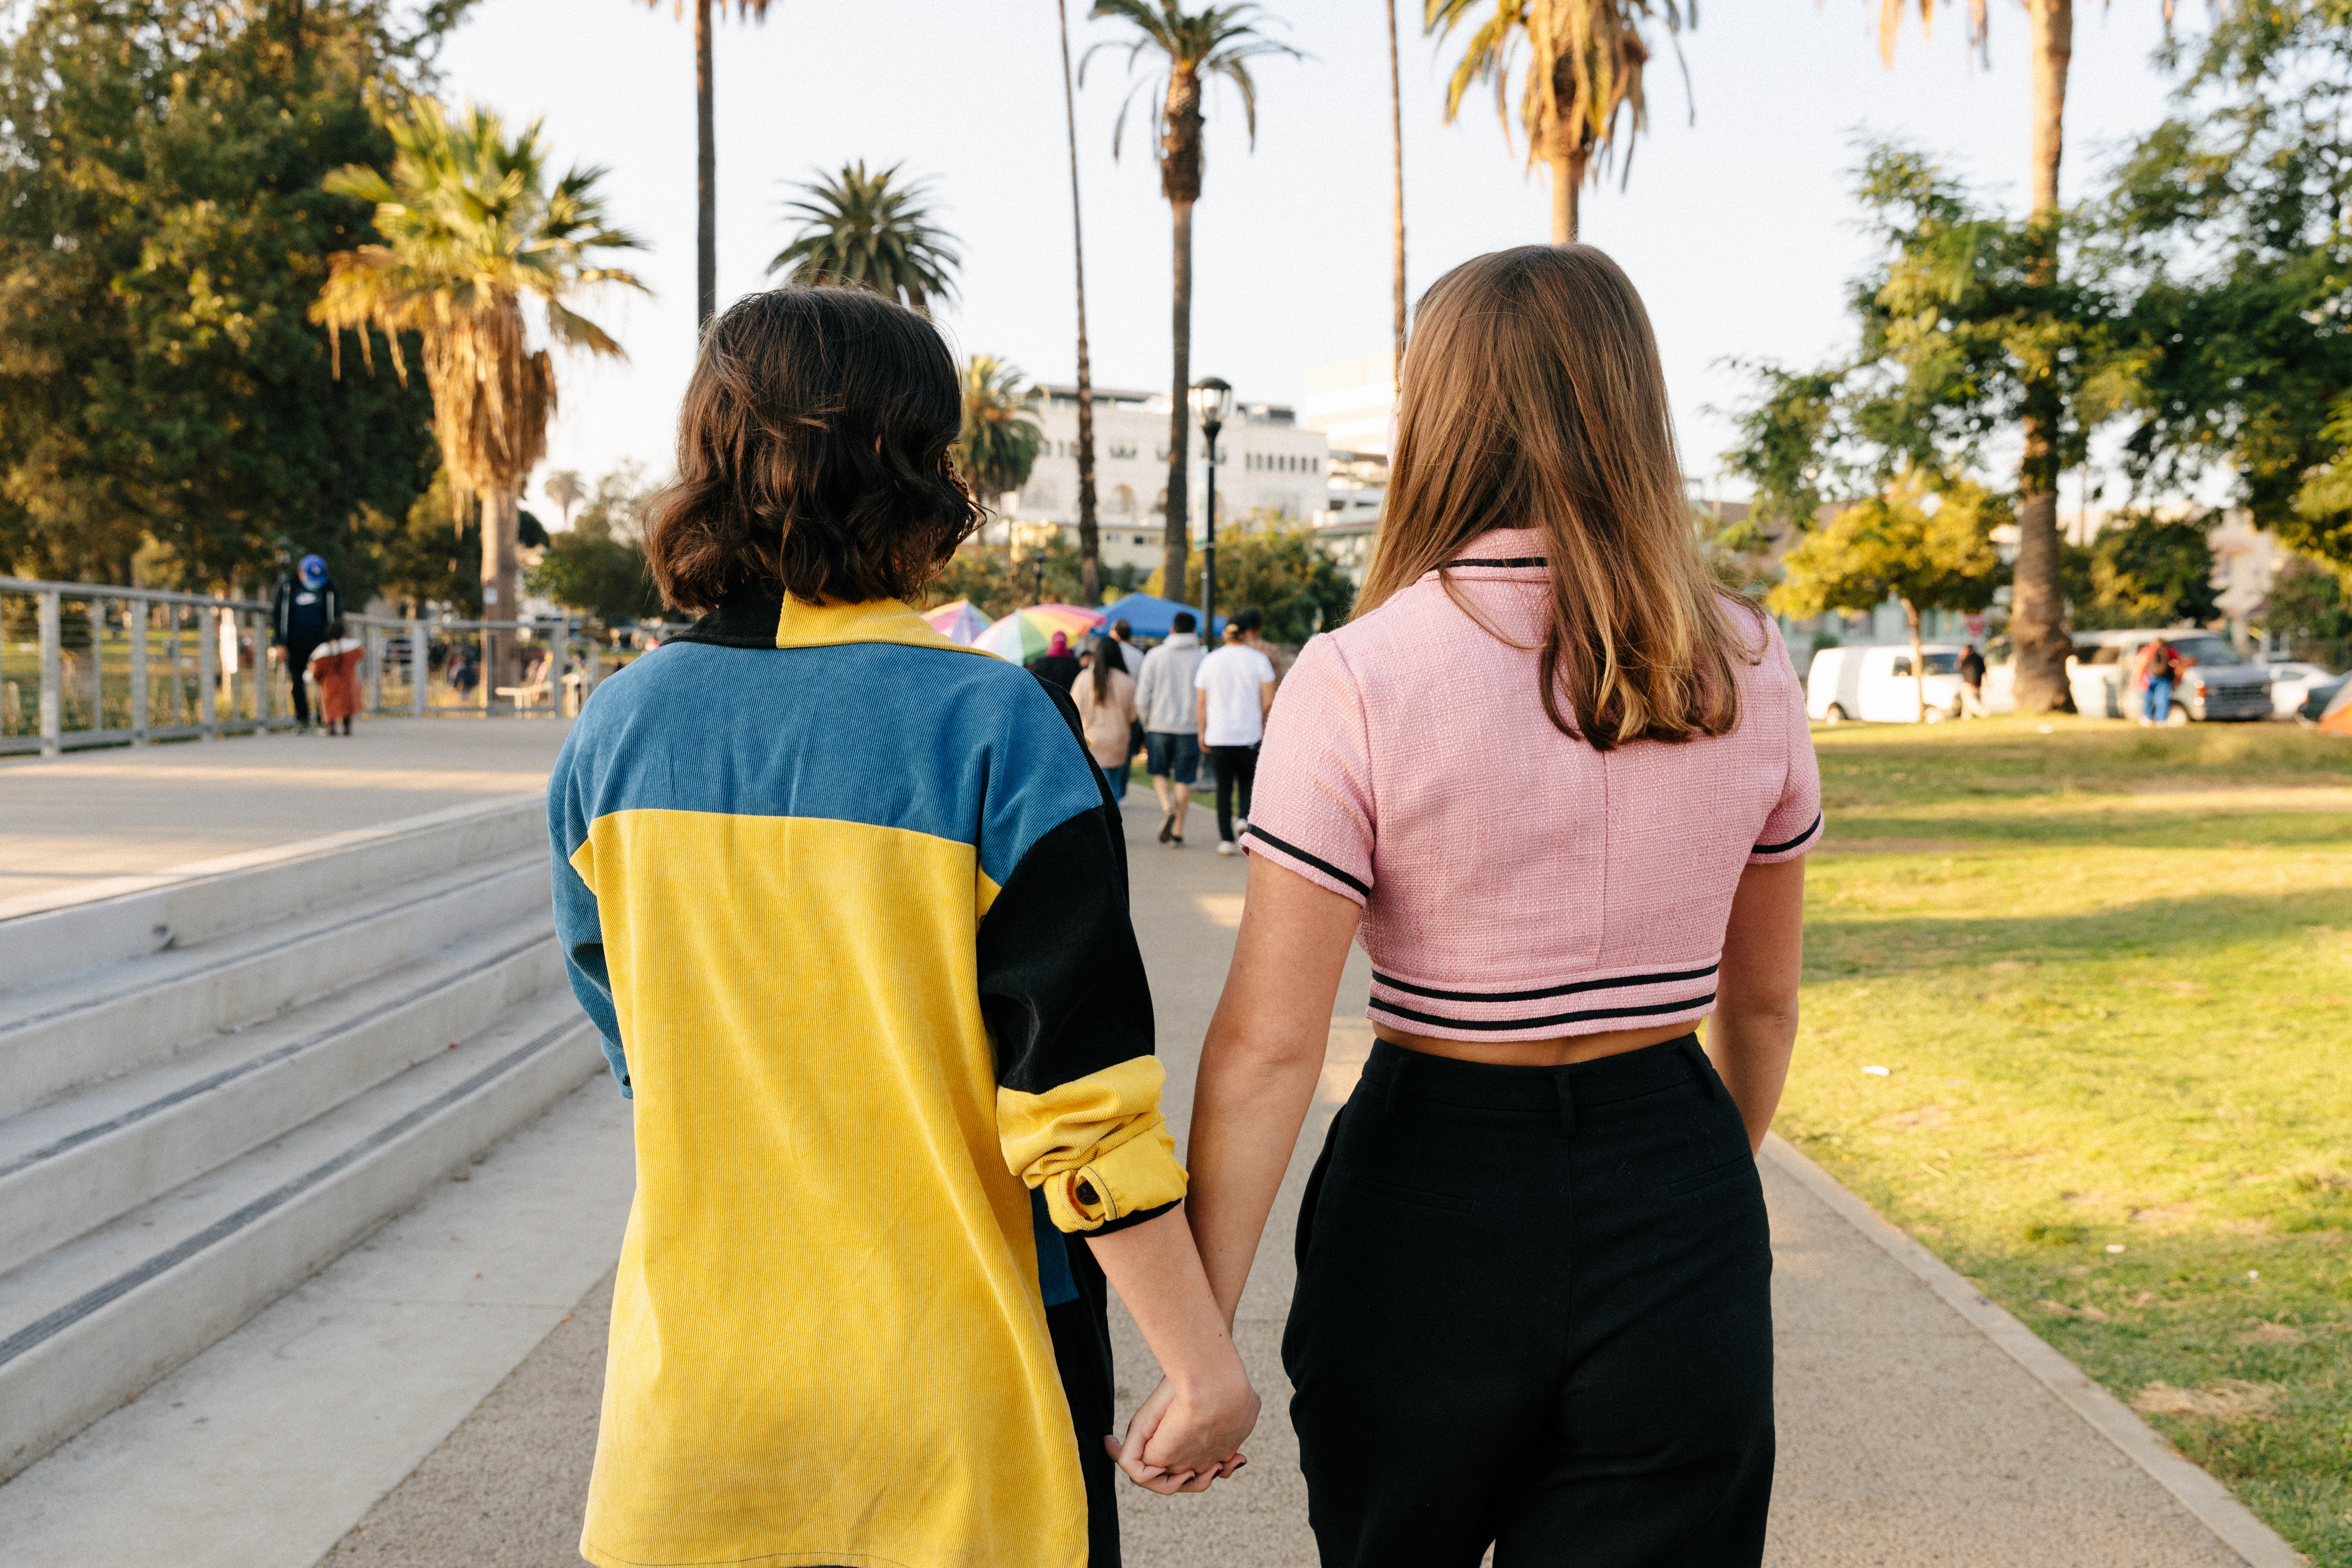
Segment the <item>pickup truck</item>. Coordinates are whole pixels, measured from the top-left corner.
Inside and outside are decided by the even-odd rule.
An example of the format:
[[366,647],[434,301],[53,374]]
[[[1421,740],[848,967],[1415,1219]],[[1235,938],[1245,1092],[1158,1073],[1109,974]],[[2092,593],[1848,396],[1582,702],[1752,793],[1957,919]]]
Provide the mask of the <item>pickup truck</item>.
[[2087,717],[2139,718],[2140,695],[2130,678],[2139,650],[2159,637],[2167,639],[2186,668],[2174,694],[2171,722],[2267,720],[2273,715],[2268,667],[2246,661],[2223,635],[2187,626],[2169,630],[2141,629],[2077,634],[2074,655],[2068,661],[2068,678],[2077,710]]

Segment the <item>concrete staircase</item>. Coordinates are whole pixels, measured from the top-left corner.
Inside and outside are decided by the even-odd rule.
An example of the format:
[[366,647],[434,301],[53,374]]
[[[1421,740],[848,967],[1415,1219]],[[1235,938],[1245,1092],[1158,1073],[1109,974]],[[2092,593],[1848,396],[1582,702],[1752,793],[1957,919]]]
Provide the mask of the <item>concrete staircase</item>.
[[13,1474],[257,1312],[418,1198],[424,1191],[604,1068],[593,1033],[566,988],[551,924],[543,808],[534,796],[457,810],[280,852],[230,871],[0,921],[0,1479]]

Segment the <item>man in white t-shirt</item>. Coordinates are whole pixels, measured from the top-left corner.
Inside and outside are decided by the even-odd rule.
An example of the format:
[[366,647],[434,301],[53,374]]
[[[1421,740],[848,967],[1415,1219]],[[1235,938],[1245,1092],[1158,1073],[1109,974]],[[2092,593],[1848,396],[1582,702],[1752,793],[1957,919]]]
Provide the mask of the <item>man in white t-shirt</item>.
[[1252,607],[1237,614],[1225,625],[1224,645],[1202,659],[1195,675],[1200,744],[1213,759],[1216,773],[1216,808],[1222,857],[1237,854],[1234,795],[1238,785],[1240,826],[1246,827],[1259,744],[1275,693],[1276,676],[1271,661],[1253,644],[1264,620],[1260,612]]

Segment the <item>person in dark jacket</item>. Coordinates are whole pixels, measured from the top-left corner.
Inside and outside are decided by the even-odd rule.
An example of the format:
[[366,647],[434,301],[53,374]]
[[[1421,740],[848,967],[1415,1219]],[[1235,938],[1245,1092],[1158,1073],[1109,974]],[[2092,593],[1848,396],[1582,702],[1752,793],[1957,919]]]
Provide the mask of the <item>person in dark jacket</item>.
[[1961,685],[1960,697],[1961,717],[1982,718],[1990,716],[1983,696],[1983,686],[1988,668],[1986,659],[1978,646],[1972,640],[1958,661],[1958,670]]
[[1047,652],[1028,661],[1026,668],[1038,679],[1067,693],[1073,689],[1081,669],[1078,659],[1071,654],[1067,634],[1059,630],[1053,632]]
[[279,579],[274,595],[272,616],[272,643],[282,650],[289,672],[294,711],[300,731],[310,730],[310,714],[305,671],[317,646],[343,636],[343,615],[339,594],[320,556],[308,553],[301,558],[293,576]]

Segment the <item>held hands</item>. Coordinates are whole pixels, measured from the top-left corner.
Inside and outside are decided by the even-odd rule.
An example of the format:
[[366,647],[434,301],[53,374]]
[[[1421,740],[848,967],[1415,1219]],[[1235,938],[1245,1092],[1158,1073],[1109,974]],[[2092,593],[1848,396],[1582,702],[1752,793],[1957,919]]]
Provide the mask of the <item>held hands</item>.
[[1261,1404],[1235,1357],[1230,1370],[1211,1383],[1180,1388],[1165,1377],[1132,1416],[1124,1444],[1106,1435],[1105,1446],[1120,1468],[1137,1484],[1161,1494],[1206,1491],[1214,1480],[1232,1477],[1248,1461],[1237,1449],[1254,1427]]

